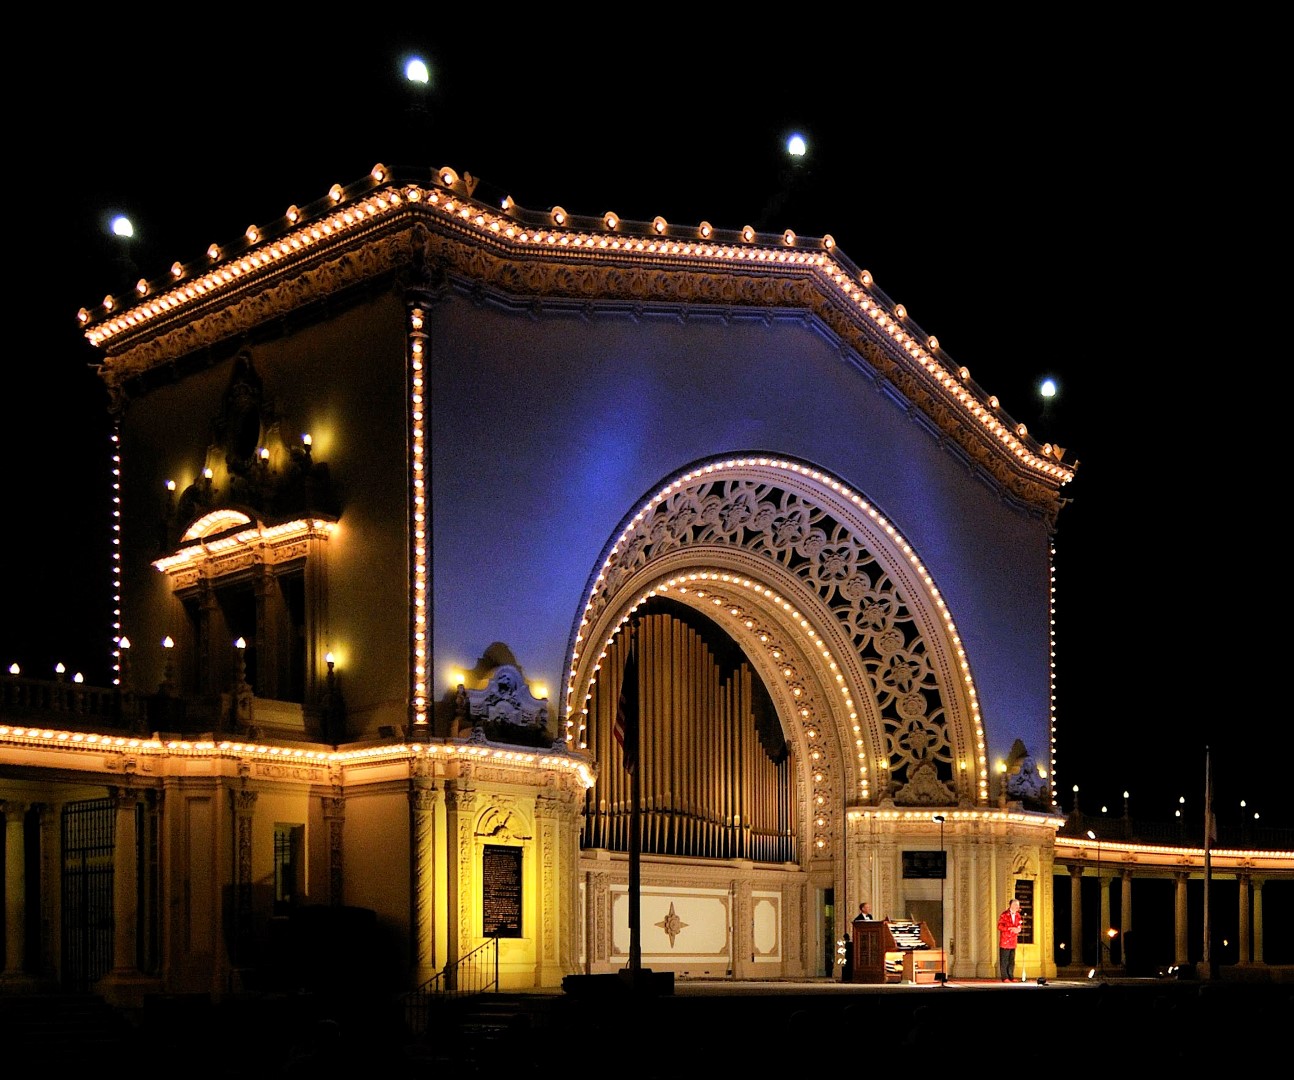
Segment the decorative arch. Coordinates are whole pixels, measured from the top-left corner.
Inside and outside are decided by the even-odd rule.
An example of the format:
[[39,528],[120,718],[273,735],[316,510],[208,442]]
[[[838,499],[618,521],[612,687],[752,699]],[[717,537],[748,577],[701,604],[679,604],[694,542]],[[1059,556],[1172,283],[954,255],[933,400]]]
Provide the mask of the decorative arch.
[[786,734],[809,776],[812,848],[821,851],[839,834],[831,818],[846,805],[986,805],[988,797],[988,764],[975,686],[954,622],[932,578],[904,537],[873,505],[836,477],[810,464],[790,458],[754,455],[705,459],[673,475],[623,520],[586,587],[584,608],[571,632],[563,719],[568,746],[586,750],[588,703],[612,644],[638,607],[654,596],[666,596],[701,609],[740,645],[769,687]]

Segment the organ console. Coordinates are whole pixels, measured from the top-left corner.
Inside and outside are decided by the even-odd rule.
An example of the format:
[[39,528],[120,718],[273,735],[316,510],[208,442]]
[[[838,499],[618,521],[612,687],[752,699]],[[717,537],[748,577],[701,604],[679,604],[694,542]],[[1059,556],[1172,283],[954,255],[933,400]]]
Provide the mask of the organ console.
[[878,921],[856,921],[852,923],[853,935],[852,981],[860,983],[881,983],[892,982],[931,983],[938,981],[936,975],[943,970],[944,955],[925,922],[886,919]]

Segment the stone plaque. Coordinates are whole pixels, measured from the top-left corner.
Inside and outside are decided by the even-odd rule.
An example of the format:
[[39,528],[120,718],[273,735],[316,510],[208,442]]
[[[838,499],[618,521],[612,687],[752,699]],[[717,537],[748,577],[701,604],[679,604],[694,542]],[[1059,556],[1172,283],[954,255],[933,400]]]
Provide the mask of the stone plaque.
[[484,937],[522,937],[521,903],[522,899],[522,848],[516,846],[486,845],[483,852],[482,869],[482,922]]

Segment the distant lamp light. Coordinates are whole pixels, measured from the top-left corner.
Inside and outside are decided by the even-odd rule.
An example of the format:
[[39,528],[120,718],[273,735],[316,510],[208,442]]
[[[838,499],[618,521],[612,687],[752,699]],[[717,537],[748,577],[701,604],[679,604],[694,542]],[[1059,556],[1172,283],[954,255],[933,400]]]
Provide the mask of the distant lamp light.
[[567,221],[567,212],[560,206],[554,206],[551,211],[551,216],[555,224],[559,226],[565,225]]
[[836,245],[834,238],[831,234],[827,234],[822,238],[822,242],[825,249],[829,250],[833,250]]
[[603,224],[606,229],[611,230],[618,228],[620,222],[618,216],[613,212],[609,211],[603,215]]
[[73,678],[73,682],[77,684],[82,684],[84,681],[84,677],[82,673],[78,671],[74,674]]
[[1050,378],[1045,378],[1039,386],[1039,392],[1042,397],[1049,399],[1055,397],[1058,391],[1058,386],[1054,379]]
[[378,163],[370,170],[370,176],[375,183],[382,183],[387,179],[388,173],[387,167],[384,164]]
[[176,489],[176,482],[172,479],[168,479],[165,483],[166,490],[173,493]]
[[147,280],[143,278],[140,278],[135,285],[135,290],[138,295],[142,296],[147,295],[149,288]]
[[239,650],[245,650],[246,646],[245,638],[240,636],[233,643],[235,648]]
[[119,639],[118,645],[121,650],[129,650],[131,646],[130,640],[124,636]]
[[458,175],[451,167],[442,167],[438,172],[438,178],[440,183],[446,187],[454,187],[458,182]]
[[325,654],[325,662],[330,672],[334,669],[336,661],[333,653],[330,651]]
[[55,666],[55,671],[56,675],[61,677],[65,673],[66,669],[65,666],[62,662],[58,662]]
[[164,637],[161,643],[163,648],[168,649],[168,650],[174,648],[174,641],[169,635]]
[[798,133],[794,133],[788,138],[786,146],[786,152],[791,156],[795,158],[803,158],[807,153],[807,143],[803,136]]
[[788,246],[793,246],[796,241],[796,235],[792,230],[788,229],[783,233],[783,243]]
[[330,188],[328,192],[328,198],[334,203],[338,203],[342,200],[344,192],[340,184],[334,183]]
[[255,244],[259,242],[260,238],[260,230],[254,225],[250,225],[245,231],[244,236],[248,243]]
[[415,57],[408,60],[404,70],[405,78],[409,81],[426,85],[430,83],[430,72],[425,62],[421,58]]
[[301,219],[301,211],[297,205],[293,204],[286,211],[285,215],[290,224],[295,224]]
[[214,474],[212,469],[209,467],[203,469],[203,477],[208,480],[213,479]]
[[742,239],[746,242],[753,242],[756,236],[756,232],[752,226],[746,224],[741,231]]
[[220,259],[221,254],[221,250],[218,245],[213,243],[208,248],[206,252],[209,259],[214,262]]
[[170,272],[173,278],[179,279],[179,278],[183,277],[184,271],[183,264],[178,261],[175,261],[170,268]]
[[661,216],[657,215],[652,222],[652,230],[658,235],[663,235],[666,231],[668,227],[666,220]]
[[[933,352],[938,351],[939,347],[939,342],[937,336],[932,335],[928,338],[927,345],[928,349]],[[964,378],[967,376],[961,376]]]
[[1087,837],[1091,840],[1095,840],[1096,838],[1095,834],[1093,830],[1087,830]]
[[8,670],[10,675],[17,676],[21,674],[21,670],[20,665],[16,662],[10,664],[10,666]]
[[129,238],[133,237],[134,233],[133,225],[129,218],[124,215],[115,215],[110,222],[110,227],[113,234],[119,237],[125,238]]

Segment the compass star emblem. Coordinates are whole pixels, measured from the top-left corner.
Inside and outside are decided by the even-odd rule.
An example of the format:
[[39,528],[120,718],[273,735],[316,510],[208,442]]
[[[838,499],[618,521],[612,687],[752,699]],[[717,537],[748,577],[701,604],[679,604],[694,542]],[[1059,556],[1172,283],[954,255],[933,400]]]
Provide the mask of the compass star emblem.
[[669,938],[671,947],[675,945],[675,939],[688,924],[684,923],[676,913],[674,903],[671,901],[668,915],[655,925],[663,929]]

